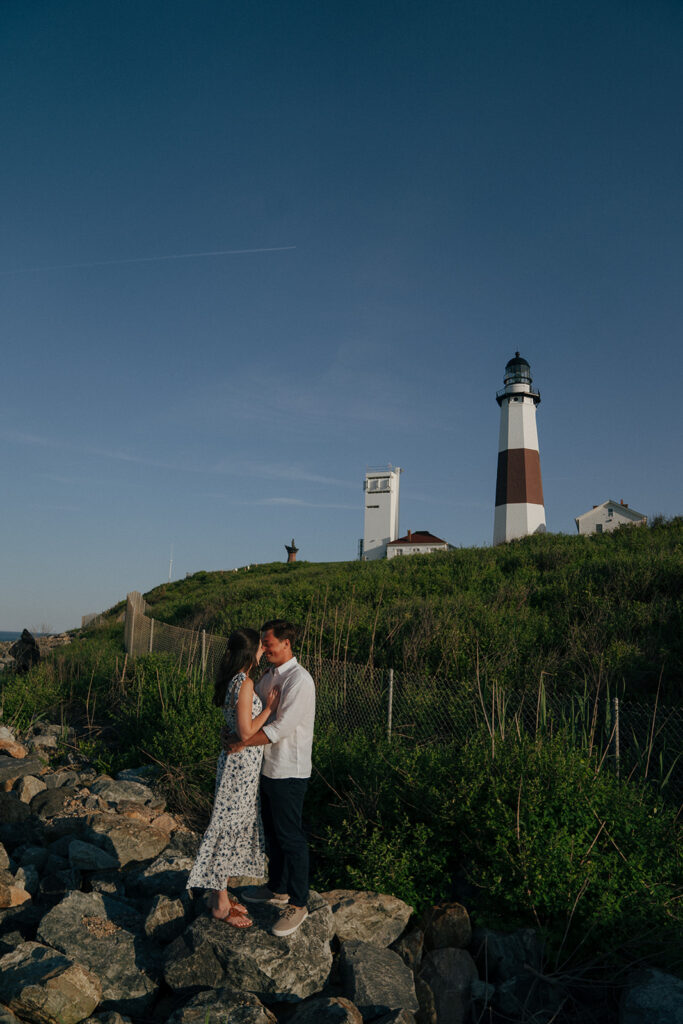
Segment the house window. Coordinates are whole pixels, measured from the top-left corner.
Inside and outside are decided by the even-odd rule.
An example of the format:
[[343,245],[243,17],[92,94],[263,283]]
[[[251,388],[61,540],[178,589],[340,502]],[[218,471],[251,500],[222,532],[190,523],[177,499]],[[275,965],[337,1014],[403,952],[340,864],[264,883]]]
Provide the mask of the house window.
[[602,533],[603,531],[603,526],[601,523],[597,523],[599,524],[596,524],[596,533]]
[[612,507],[608,508],[608,518],[613,518],[614,510]]

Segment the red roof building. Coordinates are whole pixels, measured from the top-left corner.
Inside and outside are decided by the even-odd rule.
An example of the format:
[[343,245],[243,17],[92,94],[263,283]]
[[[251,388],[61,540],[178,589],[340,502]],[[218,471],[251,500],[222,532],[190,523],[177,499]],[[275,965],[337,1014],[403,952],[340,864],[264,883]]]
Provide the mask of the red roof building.
[[410,554],[427,554],[437,551],[447,551],[452,545],[427,531],[408,531],[407,535],[387,544],[387,558]]

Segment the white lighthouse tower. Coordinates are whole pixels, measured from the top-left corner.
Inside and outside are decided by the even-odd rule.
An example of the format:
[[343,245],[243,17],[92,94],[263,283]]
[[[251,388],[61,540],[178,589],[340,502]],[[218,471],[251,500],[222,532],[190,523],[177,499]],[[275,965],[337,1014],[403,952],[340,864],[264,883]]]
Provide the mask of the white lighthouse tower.
[[390,466],[385,469],[371,469],[366,472],[364,484],[365,499],[364,522],[364,536],[361,543],[360,556],[362,560],[373,560],[387,557],[387,544],[397,539],[399,532],[399,500],[400,468]]
[[532,388],[529,363],[516,352],[515,357],[506,364],[503,389],[497,392],[496,399],[501,409],[493,541],[494,545],[532,534],[546,531],[546,523],[540,465],[540,460],[536,420],[536,407],[540,402],[540,392]]

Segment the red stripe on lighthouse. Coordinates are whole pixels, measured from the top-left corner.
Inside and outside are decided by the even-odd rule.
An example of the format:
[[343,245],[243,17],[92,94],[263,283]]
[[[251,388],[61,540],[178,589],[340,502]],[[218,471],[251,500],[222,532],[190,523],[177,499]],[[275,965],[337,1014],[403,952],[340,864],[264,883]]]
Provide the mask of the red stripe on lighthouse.
[[519,448],[521,449],[509,449],[498,453],[497,479],[495,505],[500,505],[522,503],[544,505],[539,454],[537,450]]

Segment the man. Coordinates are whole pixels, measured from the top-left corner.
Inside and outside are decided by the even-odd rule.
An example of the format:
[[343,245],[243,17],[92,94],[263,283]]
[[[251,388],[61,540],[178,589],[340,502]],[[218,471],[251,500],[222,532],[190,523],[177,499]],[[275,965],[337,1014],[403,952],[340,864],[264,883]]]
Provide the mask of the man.
[[246,902],[269,902],[282,908],[280,917],[271,930],[274,935],[282,937],[294,933],[307,916],[309,858],[308,843],[302,824],[303,803],[312,768],[311,757],[315,711],[315,685],[312,678],[292,654],[292,646],[297,634],[296,627],[286,620],[276,619],[265,622],[261,628],[261,643],[270,666],[255,688],[263,703],[272,688],[277,686],[280,691],[280,701],[274,718],[244,743],[232,734],[223,738],[224,749],[231,754],[246,745],[265,745],[260,787],[262,817],[269,860],[268,885],[247,888],[241,895]]

